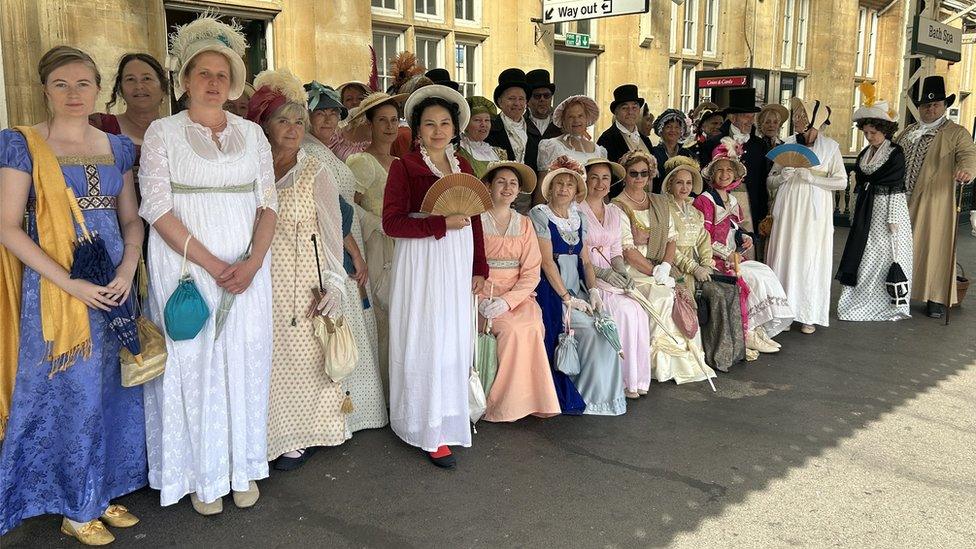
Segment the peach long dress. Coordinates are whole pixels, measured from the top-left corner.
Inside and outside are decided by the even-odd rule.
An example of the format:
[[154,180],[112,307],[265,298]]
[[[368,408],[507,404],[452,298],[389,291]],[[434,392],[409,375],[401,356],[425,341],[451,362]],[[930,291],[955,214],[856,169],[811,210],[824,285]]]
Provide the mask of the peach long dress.
[[560,408],[543,340],[544,330],[541,310],[534,297],[534,291],[539,282],[541,274],[541,254],[531,222],[528,218],[514,211],[504,234],[499,233],[490,212],[481,216],[486,252],[490,273],[482,298],[500,297],[509,304],[511,310],[492,320],[492,333],[497,337],[498,372],[487,398],[487,409],[484,420],[496,422],[514,421],[529,415],[544,417],[559,415]]

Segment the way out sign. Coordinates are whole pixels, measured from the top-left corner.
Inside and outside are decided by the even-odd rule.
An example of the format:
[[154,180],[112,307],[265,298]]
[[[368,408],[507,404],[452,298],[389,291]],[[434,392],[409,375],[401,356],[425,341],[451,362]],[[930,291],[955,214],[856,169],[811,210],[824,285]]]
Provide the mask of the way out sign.
[[547,24],[592,19],[613,16],[644,13],[649,10],[650,0],[543,0],[542,4],[543,10],[542,22]]

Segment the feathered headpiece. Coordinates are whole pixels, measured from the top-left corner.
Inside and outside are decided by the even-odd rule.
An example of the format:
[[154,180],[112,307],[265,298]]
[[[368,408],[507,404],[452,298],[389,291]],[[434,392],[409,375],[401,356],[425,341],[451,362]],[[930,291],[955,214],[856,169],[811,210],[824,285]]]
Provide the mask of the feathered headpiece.
[[541,191],[543,196],[548,200],[550,197],[550,186],[553,179],[560,174],[569,174],[573,176],[577,184],[577,200],[582,200],[586,195],[586,187],[584,177],[584,167],[578,162],[565,154],[555,159],[551,164],[548,171],[541,182]]
[[183,83],[184,74],[191,61],[196,55],[208,51],[220,53],[227,58],[231,69],[231,87],[227,98],[233,100],[240,97],[246,78],[246,68],[242,58],[248,46],[240,24],[232,20],[229,24],[219,20],[215,12],[207,11],[191,22],[176,27],[174,32],[169,35],[169,50],[167,58],[167,67],[174,75],[173,82],[177,99],[184,94]]
[[271,115],[287,102],[291,102],[304,106],[306,95],[301,81],[287,69],[267,70],[258,74],[254,81],[255,92],[248,102],[248,108],[247,119],[261,125],[265,123]]
[[391,61],[390,73],[393,78],[388,93],[395,93],[402,92],[401,88],[410,78],[424,73],[426,68],[417,63],[417,59],[415,53],[404,51],[397,54]]
[[701,175],[707,180],[711,181],[713,177],[714,164],[725,159],[731,163],[735,171],[735,179],[732,184],[724,189],[730,191],[738,187],[747,173],[746,168],[740,159],[743,149],[742,145],[738,144],[733,138],[726,136],[721,139],[719,145],[716,146],[712,153],[712,160],[701,171]]
[[853,122],[864,119],[877,119],[889,121],[895,121],[897,113],[889,104],[887,101],[877,99],[876,86],[869,82],[862,82],[858,88],[862,97],[862,106],[857,109],[851,118]]

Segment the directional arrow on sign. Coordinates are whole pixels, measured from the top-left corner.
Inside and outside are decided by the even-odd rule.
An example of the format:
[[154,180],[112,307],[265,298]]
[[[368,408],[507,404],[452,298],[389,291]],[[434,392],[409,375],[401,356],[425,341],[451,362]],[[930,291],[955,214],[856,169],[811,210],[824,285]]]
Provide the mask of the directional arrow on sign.
[[603,13],[610,13],[612,10],[612,1],[605,1],[601,6]]
[[554,11],[554,8],[551,8],[547,10],[545,14],[545,20],[547,20],[551,19]]

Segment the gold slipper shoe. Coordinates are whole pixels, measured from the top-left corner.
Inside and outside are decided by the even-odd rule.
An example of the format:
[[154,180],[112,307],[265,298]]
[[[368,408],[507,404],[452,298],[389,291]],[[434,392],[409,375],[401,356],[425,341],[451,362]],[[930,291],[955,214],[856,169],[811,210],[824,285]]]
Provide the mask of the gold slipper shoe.
[[63,518],[60,530],[65,535],[75,538],[84,545],[95,546],[102,546],[112,543],[115,539],[101,521],[97,519],[85,523],[77,529],[65,518]]
[[125,528],[133,526],[139,522],[138,518],[129,512],[127,508],[121,505],[110,505],[100,518],[101,521],[113,527],[120,528]]

